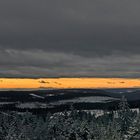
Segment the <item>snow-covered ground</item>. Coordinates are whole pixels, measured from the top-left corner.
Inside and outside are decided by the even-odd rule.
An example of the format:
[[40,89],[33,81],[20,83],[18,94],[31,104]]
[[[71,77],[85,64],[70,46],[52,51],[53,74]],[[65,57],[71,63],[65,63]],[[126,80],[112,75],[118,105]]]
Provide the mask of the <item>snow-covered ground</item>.
[[1,105],[12,104],[16,102],[0,102],[0,107]]
[[45,98],[45,97],[37,95],[33,93],[30,94],[30,95],[36,98],[46,99]]
[[47,106],[48,105],[44,103],[34,102],[29,102],[25,103],[20,103],[17,105],[15,106],[18,108],[46,108]]
[[65,100],[61,100],[56,102],[54,102],[59,104],[72,103],[70,102],[75,103],[83,103],[81,102],[86,103],[102,103],[100,102],[105,103],[111,101],[119,100],[116,98],[109,97],[97,96],[92,96],[90,97],[82,97],[71,99]]

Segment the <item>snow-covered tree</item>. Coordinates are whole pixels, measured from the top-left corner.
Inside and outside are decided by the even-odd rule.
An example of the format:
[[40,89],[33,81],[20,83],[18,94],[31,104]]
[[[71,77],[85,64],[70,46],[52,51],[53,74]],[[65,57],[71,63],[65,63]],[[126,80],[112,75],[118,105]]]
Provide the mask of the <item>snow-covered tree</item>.
[[129,105],[126,98],[125,98],[123,95],[119,105],[118,118],[118,119],[120,126],[120,130],[122,133],[123,134],[126,132],[132,123],[132,118],[133,120],[132,116],[132,112],[129,107]]

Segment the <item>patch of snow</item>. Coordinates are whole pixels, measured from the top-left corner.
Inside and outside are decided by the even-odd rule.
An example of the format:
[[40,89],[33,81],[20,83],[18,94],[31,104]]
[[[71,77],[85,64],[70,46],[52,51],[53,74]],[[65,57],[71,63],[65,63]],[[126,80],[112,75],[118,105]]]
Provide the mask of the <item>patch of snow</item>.
[[45,96],[54,96],[54,94],[48,94]]
[[30,95],[34,97],[44,99],[46,97],[41,96],[31,93]]
[[0,105],[4,105],[16,103],[14,102],[0,102]]
[[96,96],[92,97],[94,96],[90,97],[81,97],[67,100],[61,100],[57,102],[60,103],[72,103],[70,102],[77,103],[82,103],[80,102],[89,103],[98,103],[103,102],[101,103],[105,102],[103,103],[110,101],[119,100],[116,98],[108,97]]
[[44,103],[34,102],[28,103],[30,102],[26,103],[21,103],[16,106],[16,107],[21,108],[31,108],[29,109],[36,108],[46,108],[48,106]]

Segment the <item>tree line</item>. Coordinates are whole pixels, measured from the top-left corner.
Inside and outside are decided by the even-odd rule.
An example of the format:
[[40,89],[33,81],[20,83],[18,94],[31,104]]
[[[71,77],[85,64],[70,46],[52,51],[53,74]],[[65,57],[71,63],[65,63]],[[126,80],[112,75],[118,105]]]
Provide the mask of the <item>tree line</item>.
[[130,109],[126,99],[123,96],[119,104],[119,109],[115,111],[101,111],[104,113],[96,113],[92,111],[88,111],[76,110],[72,105],[70,111],[65,111],[57,113],[52,114],[47,112],[44,116],[38,115],[34,115],[28,112],[24,113],[14,112],[0,112],[0,140],[140,140],[140,116],[139,109],[135,110]]

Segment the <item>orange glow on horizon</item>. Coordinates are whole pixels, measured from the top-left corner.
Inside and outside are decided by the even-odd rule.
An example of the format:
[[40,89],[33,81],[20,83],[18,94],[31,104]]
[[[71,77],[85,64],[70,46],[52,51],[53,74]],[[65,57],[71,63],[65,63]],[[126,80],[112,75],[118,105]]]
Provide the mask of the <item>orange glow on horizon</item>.
[[30,79],[24,78],[26,79],[18,78],[0,78],[0,87],[1,89],[14,88],[50,88],[136,88],[140,87],[140,79],[136,79],[118,78],[46,78],[34,79]]

